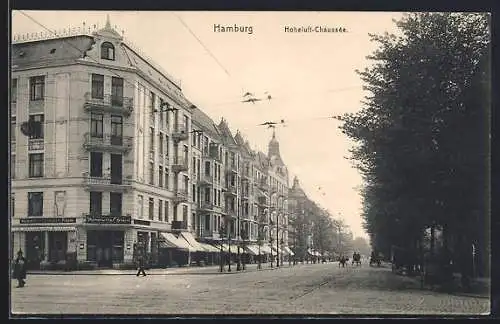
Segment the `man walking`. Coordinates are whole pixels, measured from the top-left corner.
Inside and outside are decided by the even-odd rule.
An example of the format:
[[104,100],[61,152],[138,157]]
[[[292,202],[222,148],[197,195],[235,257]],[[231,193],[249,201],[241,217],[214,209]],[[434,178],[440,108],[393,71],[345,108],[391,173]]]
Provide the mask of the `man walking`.
[[14,270],[14,277],[18,280],[18,284],[17,288],[21,288],[25,286],[26,282],[25,283],[26,275],[26,261],[21,250],[19,250],[17,254],[17,257],[15,261]]
[[136,245],[135,244],[136,250],[136,259],[138,270],[137,275],[136,273],[137,278],[141,273],[143,275],[141,276],[146,276],[145,270],[144,267],[145,260],[144,259],[144,254],[141,248]]

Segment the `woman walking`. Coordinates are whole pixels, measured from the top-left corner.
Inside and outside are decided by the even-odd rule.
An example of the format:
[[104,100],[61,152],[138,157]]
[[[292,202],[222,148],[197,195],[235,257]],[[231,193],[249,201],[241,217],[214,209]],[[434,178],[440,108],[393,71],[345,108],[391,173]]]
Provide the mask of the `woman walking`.
[[17,254],[17,257],[15,261],[14,270],[14,277],[18,280],[18,284],[17,288],[21,288],[25,286],[26,282],[25,283],[26,275],[26,261],[21,250],[19,250]]

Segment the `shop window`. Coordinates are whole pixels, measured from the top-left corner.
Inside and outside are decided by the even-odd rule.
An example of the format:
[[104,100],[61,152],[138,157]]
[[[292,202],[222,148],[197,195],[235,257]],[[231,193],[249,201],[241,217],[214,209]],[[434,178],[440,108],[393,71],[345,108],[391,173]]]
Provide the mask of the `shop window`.
[[49,232],[49,261],[55,263],[66,259],[67,243],[67,232]]

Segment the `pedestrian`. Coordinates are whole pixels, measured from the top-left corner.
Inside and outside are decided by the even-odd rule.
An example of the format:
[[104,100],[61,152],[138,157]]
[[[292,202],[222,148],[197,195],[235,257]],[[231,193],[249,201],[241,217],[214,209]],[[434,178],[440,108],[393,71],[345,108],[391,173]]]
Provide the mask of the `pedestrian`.
[[144,264],[145,262],[143,254],[142,254],[138,256],[138,271],[136,275],[137,276],[139,276],[142,272],[142,276],[146,276],[145,269],[144,270],[145,265]]
[[17,254],[17,257],[15,261],[14,270],[14,277],[18,280],[18,284],[17,288],[21,288],[25,286],[26,282],[25,283],[26,275],[26,261],[21,250],[19,250]]

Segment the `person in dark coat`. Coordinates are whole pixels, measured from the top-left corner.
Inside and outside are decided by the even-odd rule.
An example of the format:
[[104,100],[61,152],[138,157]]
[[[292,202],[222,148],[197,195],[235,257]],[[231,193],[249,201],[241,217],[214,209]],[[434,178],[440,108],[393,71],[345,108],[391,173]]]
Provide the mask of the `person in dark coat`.
[[142,272],[142,276],[146,276],[145,269],[144,270],[145,264],[145,258],[144,253],[139,253],[137,257],[138,268],[138,272],[137,272],[136,276],[139,276]]
[[14,276],[18,281],[18,286],[16,287],[20,288],[24,287],[26,283],[25,281],[26,277],[26,261],[21,250],[19,250],[17,254],[17,257],[15,261],[14,270]]

